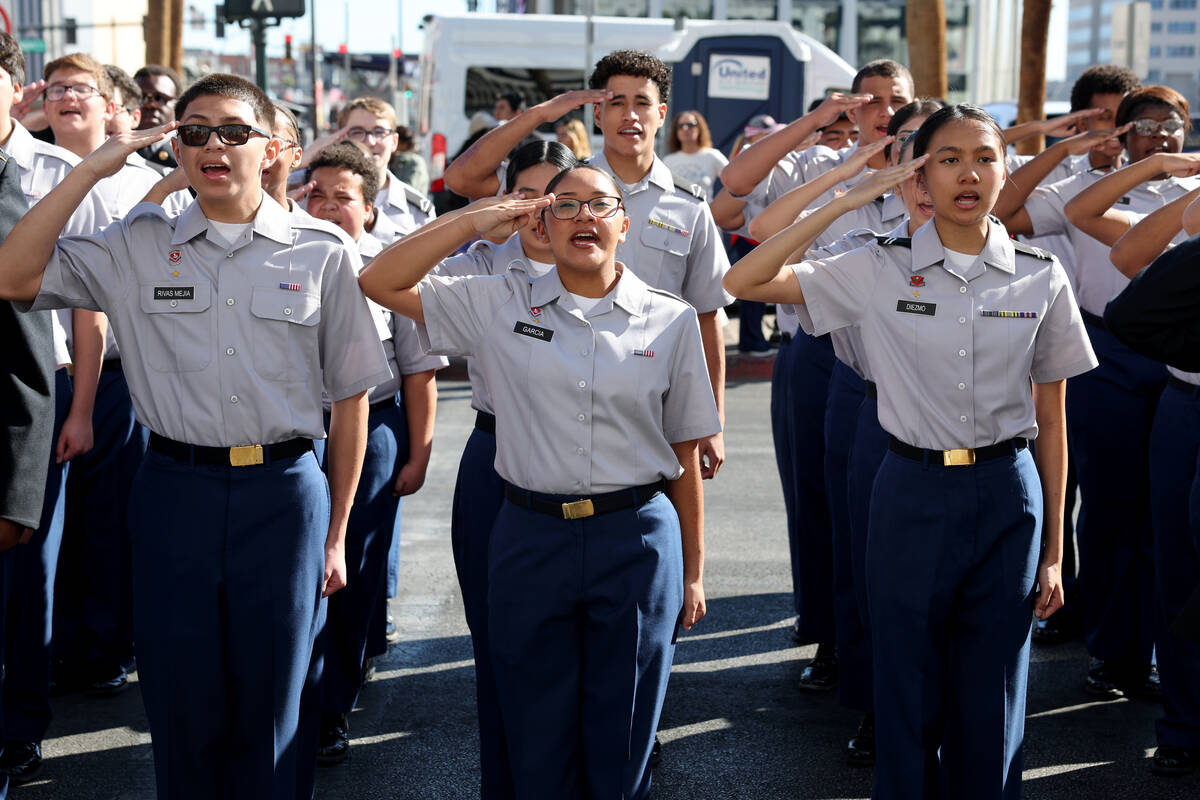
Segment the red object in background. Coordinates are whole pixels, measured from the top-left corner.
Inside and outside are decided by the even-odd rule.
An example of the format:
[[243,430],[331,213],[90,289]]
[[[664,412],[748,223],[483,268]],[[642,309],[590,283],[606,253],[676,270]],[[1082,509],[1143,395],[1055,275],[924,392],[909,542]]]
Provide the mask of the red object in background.
[[348,51],[347,45],[343,43],[344,44],[339,44],[338,49],[338,53],[341,55],[345,55]]

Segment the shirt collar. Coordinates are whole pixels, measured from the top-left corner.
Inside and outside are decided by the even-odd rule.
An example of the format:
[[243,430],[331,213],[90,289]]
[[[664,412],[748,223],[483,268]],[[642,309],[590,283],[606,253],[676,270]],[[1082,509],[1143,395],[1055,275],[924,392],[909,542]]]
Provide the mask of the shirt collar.
[[504,270],[515,268],[528,273],[529,261],[524,252],[519,233],[514,233],[504,242],[498,245],[492,243],[488,243],[493,250],[493,263],[503,266]]
[[[912,273],[928,267],[941,263],[947,271],[952,271],[951,267],[945,263],[945,248],[941,241],[932,219],[917,229],[912,238]],[[976,263],[980,260],[986,265],[994,267],[1010,274],[1015,274],[1015,252],[1004,226],[990,218],[987,239]]]
[[907,208],[902,198],[897,194],[893,192],[889,192],[884,198],[882,206],[882,219],[886,225],[892,220],[903,218],[907,218],[908,214]]
[[[281,244],[287,245],[292,243],[292,227],[289,212],[263,191],[261,202],[252,224],[252,232],[266,237]],[[204,214],[199,202],[194,202],[187,207],[177,219],[171,243],[175,245],[187,242],[199,235],[207,232],[209,228],[209,220]]]
[[[614,305],[619,306],[631,316],[640,317],[648,286],[622,264],[617,262],[620,277],[614,290],[604,297],[592,311],[593,315],[608,312]],[[533,307],[542,307],[568,293],[561,281],[557,268],[530,283],[531,288],[530,301]]]
[[675,192],[674,177],[669,167],[656,155],[649,171],[642,179],[633,184],[625,184],[616,174],[609,163],[605,154],[602,152],[590,160],[589,164],[603,170],[612,176],[626,193],[637,193],[645,189],[650,183],[668,192]]
[[13,129],[8,142],[4,145],[5,149],[21,168],[26,171],[33,168],[36,155],[36,140],[18,121],[12,120]]
[[383,250],[384,246],[382,242],[369,233],[364,232],[356,243],[360,256],[364,262],[378,255]]
[[388,171],[388,179],[384,188],[386,189],[386,205],[405,211],[408,204],[403,182],[393,174]]

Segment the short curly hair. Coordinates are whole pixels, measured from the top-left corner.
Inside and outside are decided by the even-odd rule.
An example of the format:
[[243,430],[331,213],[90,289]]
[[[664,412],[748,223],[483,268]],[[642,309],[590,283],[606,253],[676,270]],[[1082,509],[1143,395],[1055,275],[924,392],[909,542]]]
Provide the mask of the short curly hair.
[[310,181],[316,170],[324,167],[344,169],[362,178],[362,190],[363,200],[369,204],[374,204],[379,190],[379,178],[373,160],[360,148],[352,142],[340,141],[321,149],[309,164],[305,174],[305,182]]
[[1079,111],[1089,108],[1095,94],[1118,94],[1123,96],[1140,88],[1140,81],[1136,74],[1129,68],[1112,64],[1090,66],[1077,78],[1071,90],[1070,103],[1071,111]]
[[615,76],[625,75],[646,78],[652,81],[657,86],[660,102],[667,103],[670,94],[671,84],[671,69],[662,61],[650,53],[634,50],[619,50],[606,55],[597,62],[589,80],[589,89],[605,89],[610,79]]

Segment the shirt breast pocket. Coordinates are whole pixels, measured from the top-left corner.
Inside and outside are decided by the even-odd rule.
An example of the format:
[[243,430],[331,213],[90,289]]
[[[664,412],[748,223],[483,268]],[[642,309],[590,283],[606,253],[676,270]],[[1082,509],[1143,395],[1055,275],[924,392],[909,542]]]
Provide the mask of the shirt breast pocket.
[[140,306],[144,323],[136,332],[136,341],[150,367],[157,371],[170,373],[199,371],[208,367],[212,359],[212,316],[207,313],[211,304],[212,285],[203,281],[167,284],[148,284],[140,286]]
[[[640,248],[636,258],[629,265],[640,278],[655,287],[675,293],[682,293],[691,241],[689,237],[647,221],[639,235]],[[683,230],[683,225],[672,222],[670,224]]]
[[317,295],[301,292],[257,287],[252,290],[251,313],[255,319],[251,334],[255,372],[269,380],[290,381],[305,381],[310,361],[315,364],[318,347],[317,325],[320,321],[320,299]]

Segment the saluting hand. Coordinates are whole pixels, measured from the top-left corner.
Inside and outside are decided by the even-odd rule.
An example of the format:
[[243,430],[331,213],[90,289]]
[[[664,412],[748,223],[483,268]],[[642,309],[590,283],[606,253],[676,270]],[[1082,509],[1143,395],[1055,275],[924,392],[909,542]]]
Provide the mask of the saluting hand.
[[864,206],[913,176],[916,172],[928,159],[930,155],[926,154],[920,157],[875,172],[861,180],[841,198],[851,203],[857,208]]
[[30,112],[34,104],[42,95],[47,85],[46,80],[39,80],[25,85],[22,89],[22,99],[11,106],[10,113],[11,118],[22,122]]
[[95,175],[96,180],[115,174],[124,166],[129,155],[144,147],[159,142],[178,126],[175,121],[145,130],[124,132],[112,135],[97,149],[85,158],[76,169],[85,168]]
[[1100,129],[1087,131],[1063,140],[1062,144],[1070,155],[1081,155],[1108,141],[1115,140],[1126,132],[1132,127],[1132,122],[1115,129]]
[[886,146],[895,140],[895,136],[887,136],[875,142],[857,147],[848,159],[835,168],[847,177],[852,177],[862,172],[867,166],[870,159],[884,150]]
[[477,234],[490,238],[505,239],[513,233],[536,222],[539,213],[551,204],[553,196],[549,195],[528,199],[519,195],[500,198],[485,198],[472,204],[466,215]]
[[872,100],[873,94],[849,94],[837,92],[833,92],[815,109],[809,113],[818,124],[818,127],[823,127],[831,124],[847,111],[858,107]]
[[556,96],[534,107],[542,113],[547,120],[557,120],[572,111],[589,103],[597,104],[612,99],[612,92],[605,90],[572,90]]
[[316,181],[309,181],[301,186],[288,192],[287,196],[292,200],[298,204],[302,203],[316,185]]
[[1070,137],[1081,132],[1080,123],[1084,120],[1105,113],[1105,108],[1089,108],[1069,113],[1049,120],[1043,120],[1039,130],[1043,135],[1058,138]]
[[1165,172],[1176,177],[1189,177],[1200,173],[1200,153],[1172,153],[1162,152],[1155,154]]

